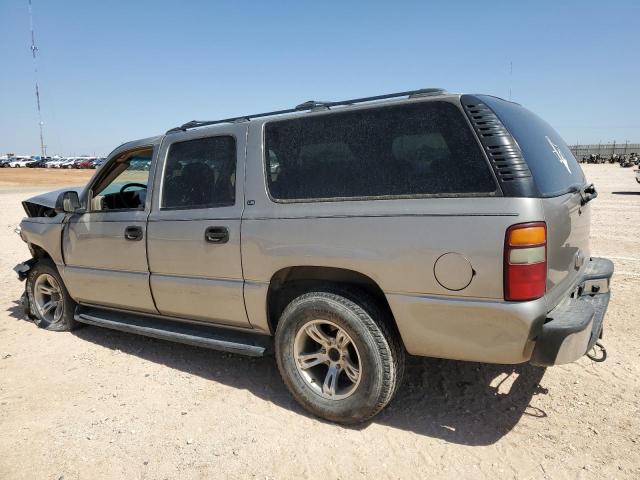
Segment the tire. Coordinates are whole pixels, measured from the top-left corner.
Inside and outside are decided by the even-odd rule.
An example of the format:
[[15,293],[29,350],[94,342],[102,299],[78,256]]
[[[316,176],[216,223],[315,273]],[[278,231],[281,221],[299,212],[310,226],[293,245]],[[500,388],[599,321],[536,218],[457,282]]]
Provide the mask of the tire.
[[[31,316],[38,327],[52,331],[69,331],[78,327],[78,323],[74,320],[74,316],[76,304],[69,295],[54,263],[47,259],[40,259],[28,272],[26,288]],[[51,310],[45,312],[50,301],[58,305]],[[53,294],[41,293],[46,290],[53,292]],[[61,309],[59,314],[57,308]]]
[[[401,383],[404,370],[405,352],[398,335],[387,326],[384,310],[368,297],[356,292],[313,291],[297,297],[286,307],[278,323],[275,338],[276,359],[281,376],[294,398],[309,412],[324,419],[345,424],[353,424],[363,422],[376,415],[390,402]],[[316,338],[331,339],[335,334],[335,338],[326,349]],[[346,344],[345,336],[349,341],[346,348],[338,349],[338,343]]]

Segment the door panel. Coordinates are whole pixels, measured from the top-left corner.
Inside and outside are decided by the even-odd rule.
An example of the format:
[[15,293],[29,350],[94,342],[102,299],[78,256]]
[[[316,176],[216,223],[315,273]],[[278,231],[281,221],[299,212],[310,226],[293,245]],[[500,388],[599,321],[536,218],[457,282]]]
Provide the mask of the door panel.
[[[246,125],[228,125],[216,129],[215,133],[187,132],[171,136],[171,142],[166,141],[160,149],[160,158],[165,159],[166,174],[159,171],[155,179],[152,207],[147,229],[147,242],[151,289],[160,314],[242,327],[250,327],[244,304],[240,244],[240,220],[244,203],[243,186]],[[207,203],[209,192],[212,199],[220,200],[215,189],[220,181],[222,167],[216,163],[216,147],[209,140],[218,137],[233,137],[236,150],[226,150],[228,164],[235,157],[234,185],[229,190],[235,197],[224,205],[201,208],[189,208],[189,202]],[[169,188],[179,188],[184,192],[171,192]],[[210,175],[211,180],[203,183],[201,179]],[[175,152],[182,152],[179,163]],[[168,207],[168,200],[178,206]],[[190,176],[197,170],[199,177]],[[170,149],[177,144],[181,145],[174,150]],[[168,193],[163,197],[165,186]],[[210,185],[216,186],[210,191]]]
[[149,292],[149,277],[148,272],[129,272],[65,266],[65,284],[75,300],[85,303],[108,306],[123,309],[129,309],[144,312],[157,313]]
[[64,268],[63,273],[65,283],[72,297],[80,302],[150,313],[157,313],[150,291],[146,246],[146,230],[147,218],[151,209],[151,199],[140,183],[149,186],[153,184],[157,153],[161,136],[130,143],[116,149],[82,192],[81,201],[88,211],[71,215],[66,219],[62,235]]
[[[213,218],[209,220],[172,220],[150,219],[148,226],[149,262],[150,271],[154,274],[165,274],[198,278],[198,277],[224,279],[242,279],[242,274],[240,260],[240,219],[219,219]],[[229,233],[229,238],[227,242],[218,244],[205,241],[205,231],[211,227],[226,227]],[[216,212],[202,212],[211,214]]]
[[[184,220],[168,220],[151,219],[148,225],[148,251],[151,274],[151,287],[158,309],[162,314],[229,324],[247,326],[247,320],[242,293],[243,285],[240,258],[240,219]],[[229,240],[225,243],[217,244],[205,241],[205,231],[211,226],[228,228]],[[191,211],[185,215],[194,215]]]
[[[71,217],[64,229],[63,238],[63,249],[65,262],[64,279],[73,298],[82,302],[156,313],[151,295],[145,245],[146,225],[144,211],[128,211],[126,212],[91,212]],[[142,240],[126,240],[124,231],[129,227],[139,227],[142,231]]]
[[162,314],[206,321],[211,321],[233,325],[246,326],[247,322],[246,312],[244,311],[242,280],[225,280],[202,278],[182,277],[154,274],[151,279],[151,286],[157,301],[158,309]]

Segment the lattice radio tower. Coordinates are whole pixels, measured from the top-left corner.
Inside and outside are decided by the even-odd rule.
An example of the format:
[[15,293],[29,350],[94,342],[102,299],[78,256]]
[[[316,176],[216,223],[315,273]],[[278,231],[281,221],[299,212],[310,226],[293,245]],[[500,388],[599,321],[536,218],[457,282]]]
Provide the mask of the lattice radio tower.
[[32,53],[34,67],[35,89],[39,126],[41,157],[46,157],[46,147],[44,143],[43,130],[43,123],[41,111],[40,98],[38,80],[38,76],[37,55],[38,47],[36,46],[32,11],[32,4],[31,0],[28,0],[28,6],[30,23],[31,37],[31,45],[30,49]]

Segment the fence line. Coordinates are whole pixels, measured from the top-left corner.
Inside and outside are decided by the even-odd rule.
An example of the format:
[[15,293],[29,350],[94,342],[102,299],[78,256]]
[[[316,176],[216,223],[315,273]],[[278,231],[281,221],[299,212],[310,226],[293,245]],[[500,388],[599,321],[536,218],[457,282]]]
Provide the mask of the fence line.
[[640,143],[615,143],[599,144],[581,144],[568,146],[576,158],[580,159],[584,156],[588,156],[592,154],[597,155],[601,155],[601,157],[609,157],[614,154],[621,155],[636,153],[640,154]]

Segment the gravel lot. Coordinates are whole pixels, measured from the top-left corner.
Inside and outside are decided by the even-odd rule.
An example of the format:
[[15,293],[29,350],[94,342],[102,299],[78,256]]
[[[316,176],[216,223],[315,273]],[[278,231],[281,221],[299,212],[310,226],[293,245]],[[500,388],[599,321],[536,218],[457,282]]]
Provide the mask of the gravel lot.
[[389,408],[371,422],[351,429],[313,419],[294,403],[281,382],[273,359],[250,359],[89,327],[70,334],[42,331],[23,318],[17,303],[23,288],[10,269],[28,256],[27,248],[13,231],[23,215],[20,200],[67,183],[83,184],[90,172],[0,171],[0,252],[0,479],[144,478],[149,479],[204,478],[452,478],[640,478],[640,309],[638,305],[640,281],[640,189],[631,170],[612,165],[584,165],[585,172],[601,193],[593,203],[592,254],[612,258],[617,265],[604,339],[610,358],[600,365],[585,358],[573,364],[544,370],[527,365],[499,366],[420,358],[411,359],[405,384]]

